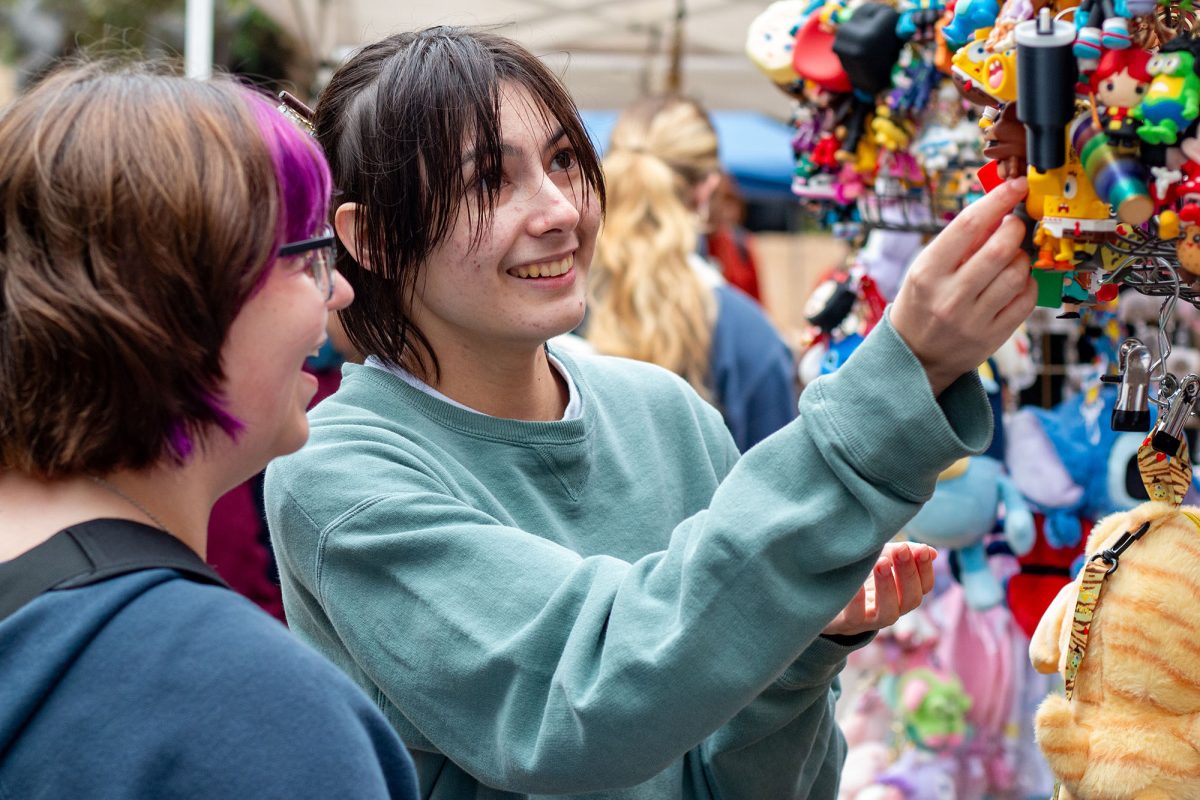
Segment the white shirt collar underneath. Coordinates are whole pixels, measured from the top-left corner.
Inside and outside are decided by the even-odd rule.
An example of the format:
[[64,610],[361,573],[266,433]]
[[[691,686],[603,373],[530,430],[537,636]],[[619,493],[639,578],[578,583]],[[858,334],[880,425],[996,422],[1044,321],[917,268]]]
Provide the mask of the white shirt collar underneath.
[[[486,416],[490,416],[469,407],[445,395],[403,368],[387,364],[375,356],[368,356],[363,365],[393,374],[417,390],[464,410]],[[548,362],[557,370],[567,384],[570,399],[561,418],[565,421],[580,418],[582,413],[582,401],[576,386],[569,372],[558,358],[547,351]]]

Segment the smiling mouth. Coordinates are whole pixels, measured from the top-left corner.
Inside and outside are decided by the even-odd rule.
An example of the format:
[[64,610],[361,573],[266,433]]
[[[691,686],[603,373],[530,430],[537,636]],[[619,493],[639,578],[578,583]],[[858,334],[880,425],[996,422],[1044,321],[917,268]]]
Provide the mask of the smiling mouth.
[[523,279],[557,277],[570,271],[573,266],[574,254],[572,253],[563,258],[553,261],[515,267],[508,270],[508,274]]

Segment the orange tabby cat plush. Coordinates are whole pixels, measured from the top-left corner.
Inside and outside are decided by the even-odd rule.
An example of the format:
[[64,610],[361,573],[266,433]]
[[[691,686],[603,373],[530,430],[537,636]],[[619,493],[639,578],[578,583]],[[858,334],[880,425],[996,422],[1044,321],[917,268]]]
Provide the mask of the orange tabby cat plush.
[[[1062,782],[1060,800],[1175,800],[1200,797],[1200,558],[1200,508],[1176,509],[1169,504],[1152,502],[1106,518],[1094,528],[1087,545],[1088,558],[1108,550],[1125,548],[1114,568],[1103,581],[1092,619],[1083,613],[1073,633],[1077,641],[1086,636],[1086,646],[1070,700],[1056,694],[1047,698],[1038,710],[1035,723],[1037,740],[1050,766]],[[1076,604],[1084,574],[1062,589],[1043,617],[1030,644],[1031,659],[1038,672],[1067,674]],[[1150,523],[1139,538],[1137,533],[1145,523]]]

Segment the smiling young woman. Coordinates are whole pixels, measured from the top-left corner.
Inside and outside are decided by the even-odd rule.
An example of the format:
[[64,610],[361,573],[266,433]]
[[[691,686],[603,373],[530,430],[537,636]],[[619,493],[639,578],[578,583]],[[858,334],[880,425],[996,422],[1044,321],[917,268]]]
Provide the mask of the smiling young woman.
[[890,313],[842,369],[806,390],[799,418],[740,457],[720,414],[679,377],[657,366],[613,357],[574,356],[545,342],[579,325],[605,192],[599,162],[573,103],[556,76],[520,45],[491,33],[444,27],[393,36],[360,50],[338,69],[318,103],[314,122],[342,203],[335,213],[341,268],[357,294],[341,321],[367,363],[347,366],[340,389],[311,413],[310,443],[267,469],[266,501],[290,625],[375,696],[415,756],[423,797],[462,800],[586,794],[588,798],[834,798],[845,750],[833,716],[834,682],[848,652],[915,606],[932,587],[932,551],[920,545],[885,545],[930,494],[939,471],[966,453],[982,451],[991,435],[989,406],[974,370],[1032,309],[1036,291],[1021,256],[1021,223],[1003,219],[1025,194],[1022,184],[1005,185],[968,210],[929,247]]
[[340,672],[227,587],[203,562],[209,513],[219,495],[303,443],[309,431],[304,411],[316,385],[301,369],[307,354],[322,343],[328,312],[346,306],[353,293],[332,269],[331,238],[296,255],[288,245],[309,240],[326,224],[331,179],[318,145],[263,97],[229,80],[193,82],[146,65],[65,65],[0,114],[0,571],[0,651],[5,655],[0,720],[0,797],[408,797],[415,794],[411,762],[379,711]]

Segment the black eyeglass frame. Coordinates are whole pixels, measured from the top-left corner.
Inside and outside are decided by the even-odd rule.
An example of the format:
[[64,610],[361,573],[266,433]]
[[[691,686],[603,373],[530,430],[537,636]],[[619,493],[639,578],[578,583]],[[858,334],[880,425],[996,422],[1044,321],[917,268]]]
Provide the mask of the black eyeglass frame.
[[308,270],[317,286],[326,292],[326,302],[333,297],[336,283],[336,236],[330,227],[326,226],[319,237],[283,244],[277,251],[277,258],[293,257],[323,250],[328,251],[324,256],[309,260]]
[[282,245],[277,252],[277,257],[288,257],[327,247],[335,247],[337,239],[335,234],[331,233],[317,237]]

